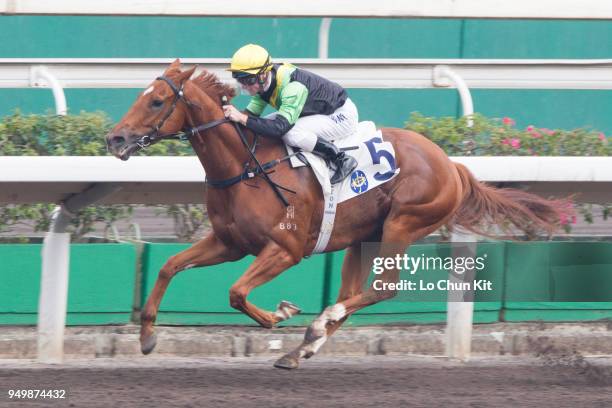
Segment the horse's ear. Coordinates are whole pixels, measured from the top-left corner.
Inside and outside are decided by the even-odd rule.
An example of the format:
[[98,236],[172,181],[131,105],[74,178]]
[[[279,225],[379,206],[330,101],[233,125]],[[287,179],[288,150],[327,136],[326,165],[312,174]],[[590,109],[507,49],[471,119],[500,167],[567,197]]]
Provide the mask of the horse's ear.
[[187,70],[180,73],[178,77],[179,83],[182,83],[190,78],[193,74],[196,68],[196,66],[193,66],[193,67]]
[[164,74],[166,75],[172,72],[179,71],[180,71],[180,69],[181,63],[179,58],[176,58],[165,71]]

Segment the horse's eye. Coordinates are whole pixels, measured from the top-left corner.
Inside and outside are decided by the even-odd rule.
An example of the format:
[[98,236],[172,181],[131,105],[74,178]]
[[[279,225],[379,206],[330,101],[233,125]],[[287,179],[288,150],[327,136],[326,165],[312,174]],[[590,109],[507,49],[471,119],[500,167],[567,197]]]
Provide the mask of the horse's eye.
[[163,101],[161,100],[156,99],[152,101],[151,106],[155,108],[159,108],[159,107],[163,106]]

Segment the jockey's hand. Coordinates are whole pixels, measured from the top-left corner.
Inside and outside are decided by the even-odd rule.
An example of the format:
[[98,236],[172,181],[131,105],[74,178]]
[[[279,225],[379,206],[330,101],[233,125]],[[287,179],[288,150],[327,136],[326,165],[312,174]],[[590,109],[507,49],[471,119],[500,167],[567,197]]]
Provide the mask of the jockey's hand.
[[247,115],[239,111],[235,106],[231,105],[228,104],[223,106],[224,113],[225,117],[235,122],[241,123],[242,125],[246,125],[246,120],[247,122],[248,117]]

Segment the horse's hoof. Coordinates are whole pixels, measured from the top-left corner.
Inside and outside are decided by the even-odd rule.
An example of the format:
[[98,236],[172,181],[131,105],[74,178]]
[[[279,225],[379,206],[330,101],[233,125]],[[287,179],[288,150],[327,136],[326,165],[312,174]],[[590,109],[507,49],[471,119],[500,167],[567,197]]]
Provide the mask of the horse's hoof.
[[278,318],[282,321],[286,320],[300,313],[301,313],[301,309],[296,305],[288,301],[282,300],[278,305],[275,314]]
[[144,355],[147,355],[152,352],[156,345],[157,337],[157,336],[154,332],[153,334],[147,337],[143,340],[141,340],[141,350]]
[[267,329],[271,329],[275,328],[276,323],[275,322],[265,321],[264,322],[260,322],[260,326],[263,328]]
[[298,368],[299,364],[298,358],[292,356],[288,354],[279,359],[274,363],[274,367],[283,369],[287,369],[289,370]]

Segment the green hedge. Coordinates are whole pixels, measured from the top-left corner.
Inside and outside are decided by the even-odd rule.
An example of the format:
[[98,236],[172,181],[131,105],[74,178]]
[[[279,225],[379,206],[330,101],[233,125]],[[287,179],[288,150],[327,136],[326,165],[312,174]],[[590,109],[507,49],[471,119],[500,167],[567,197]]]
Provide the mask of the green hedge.
[[594,129],[583,128],[570,130],[541,128],[531,125],[523,129],[517,128],[512,118],[488,118],[478,114],[471,116],[473,126],[468,126],[469,118],[444,117],[440,118],[426,117],[418,113],[413,113],[406,124],[406,128],[422,134],[438,145],[449,155],[465,155],[488,156],[496,155],[543,156],[608,156],[612,154],[612,145],[605,134]]

